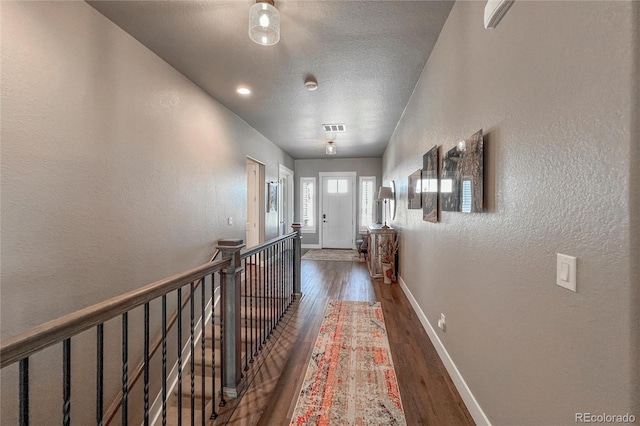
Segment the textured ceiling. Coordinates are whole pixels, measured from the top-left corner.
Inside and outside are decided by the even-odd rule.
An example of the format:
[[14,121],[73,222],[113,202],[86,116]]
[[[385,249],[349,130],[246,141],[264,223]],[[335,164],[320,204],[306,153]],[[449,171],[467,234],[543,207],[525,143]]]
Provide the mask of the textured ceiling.
[[[211,95],[294,158],[323,158],[325,141],[334,136],[339,157],[377,157],[381,156],[410,97],[414,87],[453,4],[449,1],[275,1],[281,16],[281,39],[277,45],[266,47],[255,44],[248,37],[248,12],[253,0],[232,1],[90,1],[91,5]],[[326,123],[346,123],[347,133],[326,134],[321,126]],[[315,92],[307,91],[303,85],[306,75],[314,75],[320,86]],[[241,97],[234,91],[239,84],[249,86],[253,92],[249,97]]]

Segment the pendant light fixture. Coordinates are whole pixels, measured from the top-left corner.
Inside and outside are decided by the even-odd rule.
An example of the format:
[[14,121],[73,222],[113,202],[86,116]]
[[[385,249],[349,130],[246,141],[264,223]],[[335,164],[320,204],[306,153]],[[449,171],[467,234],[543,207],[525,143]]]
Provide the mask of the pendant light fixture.
[[336,146],[334,145],[334,141],[328,141],[326,147],[325,151],[326,155],[335,155],[337,152]]
[[255,43],[266,46],[275,45],[280,40],[280,18],[279,13],[275,6],[273,0],[257,0],[255,4],[251,6],[249,14],[249,29],[248,33],[250,37]]

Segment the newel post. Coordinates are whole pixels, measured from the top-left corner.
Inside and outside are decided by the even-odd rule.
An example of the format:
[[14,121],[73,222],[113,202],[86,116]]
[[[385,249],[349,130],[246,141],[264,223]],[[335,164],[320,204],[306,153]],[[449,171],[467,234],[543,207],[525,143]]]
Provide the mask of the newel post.
[[301,230],[302,226],[300,223],[293,223],[292,226],[293,229],[296,234],[293,241],[294,245],[294,254],[293,275],[294,279],[293,286],[293,291],[294,295],[301,296],[301,246],[302,234]]
[[221,308],[220,313],[222,321],[221,329],[224,346],[222,354],[223,365],[222,378],[223,393],[230,398],[236,398],[241,390],[242,369],[241,352],[242,348],[241,331],[241,275],[244,270],[241,266],[240,251],[245,245],[242,239],[220,239],[216,248],[220,250],[223,259],[230,258],[231,262],[227,268],[222,270],[221,289]]

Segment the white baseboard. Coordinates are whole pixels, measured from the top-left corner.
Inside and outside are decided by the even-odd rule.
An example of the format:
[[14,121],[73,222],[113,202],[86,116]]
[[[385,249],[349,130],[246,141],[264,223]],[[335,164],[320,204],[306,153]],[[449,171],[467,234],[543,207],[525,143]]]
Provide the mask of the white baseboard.
[[439,355],[466,406],[477,425],[482,425],[491,426],[489,420],[475,398],[455,364],[422,310],[415,299],[401,276],[398,276],[398,281],[402,289],[410,302],[422,325]]
[[321,249],[321,246],[318,244],[303,244],[302,243],[301,248],[306,249]]

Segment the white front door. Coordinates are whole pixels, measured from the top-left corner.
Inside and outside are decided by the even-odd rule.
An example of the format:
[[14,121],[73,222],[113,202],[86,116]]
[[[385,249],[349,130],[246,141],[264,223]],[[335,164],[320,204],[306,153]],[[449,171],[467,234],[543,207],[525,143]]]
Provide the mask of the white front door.
[[342,174],[334,173],[321,173],[322,195],[322,209],[320,217],[322,225],[322,248],[342,248],[347,249],[354,248],[355,230],[355,222],[354,218],[355,208],[355,173],[346,173]]

